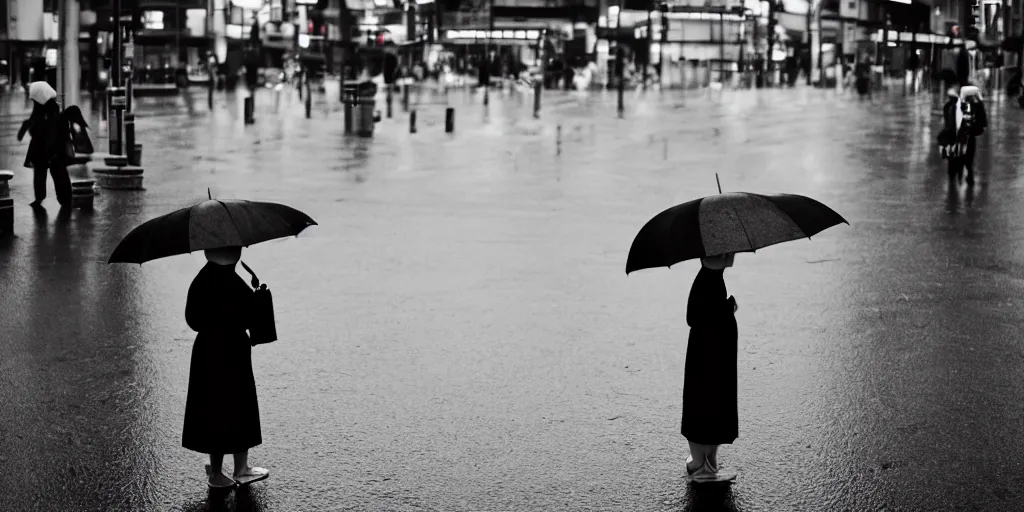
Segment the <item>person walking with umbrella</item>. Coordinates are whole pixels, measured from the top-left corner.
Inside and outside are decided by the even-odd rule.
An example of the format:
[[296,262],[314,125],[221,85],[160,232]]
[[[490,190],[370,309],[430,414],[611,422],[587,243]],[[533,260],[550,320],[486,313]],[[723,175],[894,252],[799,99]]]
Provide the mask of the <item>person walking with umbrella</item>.
[[67,169],[68,159],[74,156],[74,151],[67,122],[62,122],[62,111],[56,99],[57,93],[47,82],[37,81],[29,85],[29,96],[33,103],[33,110],[29,119],[23,122],[16,138],[21,142],[27,132],[31,138],[24,163],[25,167],[33,169],[34,177],[33,181],[35,200],[30,204],[33,208],[39,207],[46,196],[47,169],[53,180],[58,202],[63,207],[71,207],[71,182]]
[[[277,340],[269,291],[245,264],[241,264],[252,276],[253,291],[235,272],[243,247],[269,240],[295,235],[316,222],[301,212],[279,203],[210,200],[151,220],[136,228],[119,243],[108,263],[141,263],[163,257],[204,250],[208,262],[194,279],[188,291],[185,313],[186,324],[197,333],[192,352],[182,438],[183,448],[209,455],[210,463],[206,468],[209,489],[228,489],[266,479],[270,474],[266,469],[249,465],[248,450],[263,443],[252,363],[252,346]],[[228,452],[234,456],[234,472],[229,476],[223,470],[223,458]],[[227,385],[228,394],[217,393]]]
[[629,251],[626,273],[648,268],[667,267],[689,259],[701,259],[701,267],[692,285],[687,305],[686,319],[690,329],[686,352],[681,430],[689,445],[690,453],[685,465],[686,479],[692,483],[729,482],[736,478],[736,473],[722,471],[718,458],[718,448],[723,444],[732,444],[738,437],[738,407],[737,380],[738,331],[735,316],[738,306],[734,297],[729,296],[724,281],[724,270],[732,266],[737,252],[750,252],[779,243],[812,236],[830,227],[846,222],[838,213],[810,198],[789,194],[768,195],[744,193],[723,194],[719,194],[677,205],[662,212],[647,222],[637,235]]

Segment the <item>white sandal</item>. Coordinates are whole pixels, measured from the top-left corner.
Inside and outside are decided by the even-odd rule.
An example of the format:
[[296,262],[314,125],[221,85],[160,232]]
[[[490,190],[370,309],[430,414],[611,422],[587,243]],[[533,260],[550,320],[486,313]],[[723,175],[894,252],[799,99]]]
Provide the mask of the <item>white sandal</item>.
[[234,479],[239,485],[244,486],[269,478],[269,472],[267,469],[259,467],[248,467],[244,473],[233,476]]

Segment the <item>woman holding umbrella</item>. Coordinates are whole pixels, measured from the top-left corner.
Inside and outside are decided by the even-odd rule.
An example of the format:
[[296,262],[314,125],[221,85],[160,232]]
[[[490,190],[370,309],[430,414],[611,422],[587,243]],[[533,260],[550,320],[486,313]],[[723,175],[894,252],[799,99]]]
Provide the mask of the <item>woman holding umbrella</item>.
[[684,379],[682,424],[681,433],[688,441],[691,456],[686,461],[687,476],[694,482],[735,479],[735,474],[720,474],[717,457],[718,447],[723,444],[731,444],[738,436],[737,357],[737,325],[734,315],[738,308],[734,297],[728,296],[723,278],[724,270],[733,265],[735,254],[730,253],[701,259],[702,266],[692,286],[687,305],[686,317],[690,330],[687,346]]
[[690,452],[685,464],[686,479],[695,483],[733,481],[737,473],[720,471],[718,449],[721,444],[730,444],[738,438],[737,351],[737,325],[734,315],[738,308],[735,299],[728,295],[724,282],[724,270],[733,265],[735,252],[750,252],[782,242],[810,237],[830,227],[847,221],[830,208],[810,198],[788,194],[720,193],[669,208],[648,221],[636,236],[628,256],[626,272],[674,265],[690,259],[701,259],[701,267],[690,291],[686,315],[690,331],[686,352],[681,433],[688,441]]
[[[142,263],[160,258],[203,250],[208,262],[194,279],[189,289],[185,311],[185,322],[198,333],[192,351],[182,439],[183,448],[209,455],[210,463],[207,467],[208,485],[211,489],[228,489],[268,478],[268,470],[248,465],[248,450],[262,443],[257,396],[251,358],[252,346],[277,340],[270,292],[240,259],[242,248],[261,242],[296,235],[316,222],[304,213],[282,204],[239,200],[211,200],[149,220],[136,228],[123,239],[110,257],[109,263]],[[230,477],[223,472],[223,458],[228,452],[234,455],[234,471]],[[252,276],[252,290],[234,271],[239,262]],[[226,388],[228,393],[217,393]]]
[[[205,250],[208,262],[193,281],[189,289],[185,313],[187,325],[198,333],[192,354],[182,440],[183,448],[210,455],[209,488],[229,488],[239,484],[244,485],[267,478],[270,474],[266,469],[248,466],[248,450],[262,443],[255,383],[252,367],[250,338],[246,331],[255,324],[254,291],[234,272],[242,251],[241,246]],[[234,475],[229,477],[221,471],[225,453],[232,453],[234,457]],[[228,398],[212,392],[225,382],[232,391]]]

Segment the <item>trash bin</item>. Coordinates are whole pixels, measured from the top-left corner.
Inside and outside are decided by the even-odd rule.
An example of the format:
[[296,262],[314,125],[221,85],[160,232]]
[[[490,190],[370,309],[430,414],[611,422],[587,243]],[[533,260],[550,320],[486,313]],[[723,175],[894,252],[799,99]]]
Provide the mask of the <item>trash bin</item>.
[[371,137],[373,133],[375,121],[375,112],[374,114],[375,101],[374,97],[359,96],[354,107],[353,127],[356,134],[361,137]]
[[138,167],[142,165],[142,154],[143,148],[142,144],[134,144],[134,151],[130,155],[129,161],[129,165]]
[[346,104],[346,133],[353,133],[362,137],[372,137],[375,120],[375,98],[377,91],[377,86],[371,82],[364,82],[357,85],[346,86],[346,94],[349,100]]

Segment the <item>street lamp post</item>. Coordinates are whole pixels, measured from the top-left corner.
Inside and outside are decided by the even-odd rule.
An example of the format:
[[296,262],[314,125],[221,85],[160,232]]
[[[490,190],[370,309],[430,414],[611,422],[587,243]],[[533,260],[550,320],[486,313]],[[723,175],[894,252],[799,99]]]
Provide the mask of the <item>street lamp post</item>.
[[122,0],[112,0],[113,8],[114,33],[111,64],[110,85],[108,89],[109,107],[111,111],[108,124],[109,142],[109,152],[113,155],[121,155],[122,147],[121,137],[123,117],[122,111],[124,107],[125,97],[122,87],[122,34],[123,30],[121,20]]
[[620,39],[621,25],[622,0],[619,0],[616,16],[615,38],[616,42],[616,58],[617,88],[617,110],[620,118],[624,116],[624,58]]

